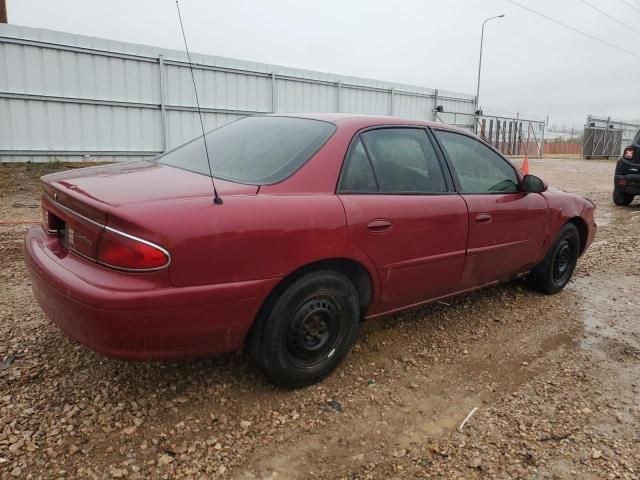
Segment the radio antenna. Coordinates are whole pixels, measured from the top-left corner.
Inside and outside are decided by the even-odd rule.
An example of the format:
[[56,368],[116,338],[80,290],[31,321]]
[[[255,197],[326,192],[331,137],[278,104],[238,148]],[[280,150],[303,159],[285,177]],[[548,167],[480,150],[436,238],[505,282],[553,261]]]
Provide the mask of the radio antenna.
[[212,166],[207,144],[201,108],[199,103],[199,99],[196,84],[194,72],[186,37],[178,0],[176,0],[176,5],[178,13],[179,21],[183,38],[193,85],[195,95],[197,110],[199,118],[207,161],[214,194],[214,204],[219,205],[223,204],[222,198],[218,194],[216,189],[212,170]]

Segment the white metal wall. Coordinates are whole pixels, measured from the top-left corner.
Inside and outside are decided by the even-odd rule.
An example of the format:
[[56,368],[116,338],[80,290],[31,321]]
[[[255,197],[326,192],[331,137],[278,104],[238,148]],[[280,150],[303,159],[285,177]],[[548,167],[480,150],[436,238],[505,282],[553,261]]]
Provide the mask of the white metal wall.
[[[95,160],[124,160],[141,156],[152,156],[181,144],[197,136],[200,130],[195,107],[195,98],[186,56],[183,52],[12,25],[0,25],[0,161]],[[442,120],[473,129],[474,96],[446,92],[424,88],[196,54],[192,57],[206,129],[212,129],[245,115],[276,112],[345,112],[377,114],[432,120],[436,118],[433,109],[441,104],[445,112],[437,114]]]

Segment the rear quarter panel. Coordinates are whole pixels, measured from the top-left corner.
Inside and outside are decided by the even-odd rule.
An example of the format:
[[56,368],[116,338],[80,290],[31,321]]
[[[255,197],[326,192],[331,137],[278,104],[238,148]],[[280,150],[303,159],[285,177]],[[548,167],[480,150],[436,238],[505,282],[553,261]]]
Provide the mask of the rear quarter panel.
[[210,198],[133,205],[110,211],[109,225],[159,243],[170,251],[172,258],[170,269],[171,284],[177,286],[205,285],[264,279],[280,279],[301,267],[320,260],[335,258],[348,258],[359,262],[367,268],[374,282],[374,293],[378,291],[375,269],[368,258],[353,245],[349,238],[342,204],[334,194],[296,195],[270,195],[225,196],[223,205],[214,205]]

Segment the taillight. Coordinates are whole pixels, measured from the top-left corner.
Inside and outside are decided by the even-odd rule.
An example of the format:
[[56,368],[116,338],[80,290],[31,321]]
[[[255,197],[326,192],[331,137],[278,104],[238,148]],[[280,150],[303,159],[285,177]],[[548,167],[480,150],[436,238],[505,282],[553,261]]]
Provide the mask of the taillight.
[[168,266],[170,259],[168,252],[162,248],[142,239],[106,227],[101,233],[98,241],[97,254],[97,261],[106,266],[118,269],[130,271],[144,271],[157,270]]
[[623,154],[623,158],[627,160],[632,160],[634,157],[635,151],[634,147],[626,147]]
[[65,222],[44,207],[42,209],[42,218],[45,229],[49,234],[57,234],[64,230],[65,226]]

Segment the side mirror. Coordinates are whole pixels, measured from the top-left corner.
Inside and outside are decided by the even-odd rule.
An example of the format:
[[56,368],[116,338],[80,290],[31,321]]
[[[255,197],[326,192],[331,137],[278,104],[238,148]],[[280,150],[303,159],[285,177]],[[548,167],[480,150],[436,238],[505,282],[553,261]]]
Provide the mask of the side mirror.
[[522,184],[522,191],[529,193],[541,193],[547,190],[547,186],[544,181],[535,175],[528,174],[524,176]]

